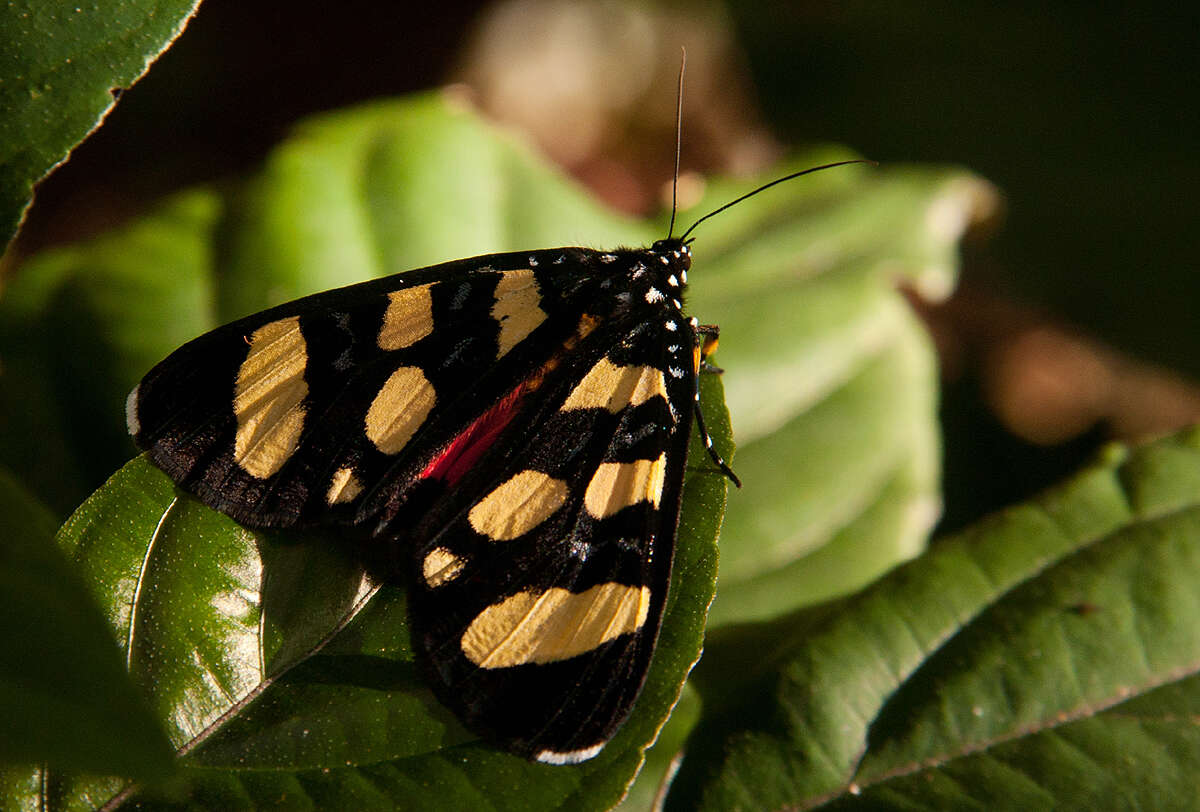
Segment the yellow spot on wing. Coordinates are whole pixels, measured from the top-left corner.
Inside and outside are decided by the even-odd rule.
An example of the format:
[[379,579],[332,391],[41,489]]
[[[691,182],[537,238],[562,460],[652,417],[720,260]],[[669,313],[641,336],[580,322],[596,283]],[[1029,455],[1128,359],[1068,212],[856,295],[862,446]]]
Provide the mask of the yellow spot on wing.
[[571,392],[563,406],[563,410],[591,408],[604,408],[615,414],[628,405],[638,406],[656,396],[666,397],[666,387],[662,372],[651,366],[623,366],[614,364],[607,358],[603,358],[590,370]]
[[235,384],[234,411],[237,422],[234,452],[235,462],[251,476],[264,479],[276,473],[296,450],[304,426],[305,410],[302,404],[309,390],[304,378],[307,355],[306,345],[299,326],[299,316],[264,324],[251,335],[249,352],[239,368]]
[[389,293],[390,302],[384,315],[377,341],[379,347],[384,350],[397,350],[411,345],[430,334],[433,329],[433,319],[431,291],[432,284],[428,284],[395,291]]
[[657,508],[661,497],[664,482],[666,458],[665,453],[655,460],[641,460],[625,463],[601,463],[585,491],[584,504],[589,514],[596,518],[603,518],[614,514],[625,507],[648,501]]
[[628,586],[612,582],[597,585],[577,594],[556,586],[541,592],[521,592],[483,610],[471,623],[460,640],[462,651],[469,660],[482,668],[505,668],[525,664],[541,664],[563,660],[586,653],[623,634],[632,633],[643,627],[648,615],[651,595],[649,587]]
[[375,397],[366,415],[365,428],[367,436],[380,451],[386,454],[396,454],[404,447],[424,421],[435,404],[436,396],[433,388],[420,368],[403,366],[392,373]]
[[546,314],[539,308],[540,292],[533,271],[523,269],[503,273],[495,291],[495,301],[490,314],[500,325],[497,358],[506,354],[545,320]]
[[438,547],[427,553],[423,561],[422,571],[423,577],[427,585],[432,588],[437,588],[451,581],[459,575],[465,566],[465,561],[444,547]]
[[331,478],[326,498],[327,504],[331,505],[350,502],[362,492],[363,485],[353,473],[352,469],[348,467],[342,467],[337,470]]
[[563,505],[568,494],[568,487],[566,482],[537,471],[523,470],[495,489],[475,505],[468,514],[468,520],[475,530],[493,540],[509,540],[517,538],[540,524]]

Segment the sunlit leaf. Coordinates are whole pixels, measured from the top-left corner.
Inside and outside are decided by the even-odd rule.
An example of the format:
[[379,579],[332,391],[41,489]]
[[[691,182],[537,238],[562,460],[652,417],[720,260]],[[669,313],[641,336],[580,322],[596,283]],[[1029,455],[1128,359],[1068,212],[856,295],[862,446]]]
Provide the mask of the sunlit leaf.
[[30,199],[33,185],[66,157],[70,150],[100,123],[115,102],[116,93],[131,85],[178,35],[198,5],[200,0],[97,0],[76,4],[35,0],[12,0],[0,6],[0,136],[0,254],[10,240]]
[[[634,715],[600,757],[576,769],[530,764],[478,743],[430,695],[411,660],[402,590],[365,581],[348,538],[252,534],[173,490],[166,478],[141,459],[128,464],[77,511],[61,534],[126,647],[132,677],[146,690],[188,769],[182,782],[146,791],[114,779],[55,776],[63,803],[115,796],[247,809],[280,798],[320,808],[442,807],[448,798],[472,808],[606,808],[620,799],[676,698],[699,651],[715,574],[715,544],[726,484],[701,448],[692,448],[670,605],[651,675]],[[471,254],[561,244],[645,244],[665,233],[665,219],[639,223],[609,213],[507,135],[498,134],[451,98],[432,95],[329,114],[305,123],[241,186],[184,193],[137,221],[91,243],[33,257],[0,304],[0,352],[19,360],[18,390],[38,394],[49,407],[0,428],[0,453],[29,467],[28,480],[66,500],[59,464],[19,455],[33,429],[62,439],[62,457],[77,462],[79,489],[132,454],[122,424],[124,395],[152,363],[185,340],[224,321],[313,291]],[[944,295],[953,283],[955,240],[988,188],[960,171],[850,168],[814,175],[743,203],[697,229],[689,311],[723,327],[719,361],[745,451],[732,461],[746,483],[723,540],[723,598],[716,603],[717,624],[773,616],[858,586],[921,549],[938,501],[932,351],[895,288],[901,280],[928,296]],[[693,700],[672,728],[645,781],[656,787],[692,724],[708,710]],[[731,455],[719,377],[705,375],[702,402],[718,448]],[[715,181],[702,202],[680,214],[683,222],[749,189],[754,180]],[[847,155],[826,149],[798,157],[769,176]]]
[[854,597],[712,639],[697,683],[710,714],[694,734],[668,809],[806,809],[837,801],[836,808],[890,809],[937,808],[1186,808],[1194,802],[1200,745],[1194,721],[1200,692],[1200,432],[1192,431],[1129,452],[1113,448],[1100,463],[1030,503],[1003,511],[952,537]]

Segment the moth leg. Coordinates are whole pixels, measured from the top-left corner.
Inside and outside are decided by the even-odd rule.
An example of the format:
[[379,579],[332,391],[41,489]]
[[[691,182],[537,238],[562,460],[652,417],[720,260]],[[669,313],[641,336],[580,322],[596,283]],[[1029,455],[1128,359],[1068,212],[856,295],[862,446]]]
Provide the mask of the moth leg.
[[693,404],[697,427],[709,456],[725,476],[737,487],[741,488],[741,481],[715,448],[711,436],[706,428],[700,404],[700,380],[699,373],[708,373],[721,374],[723,370],[706,362],[706,357],[716,351],[718,345],[719,329],[716,325],[697,325],[696,329],[697,343],[694,354],[696,369]]
[[700,339],[700,354],[698,372],[708,374],[723,374],[723,369],[707,362],[707,358],[717,350],[719,341],[719,327],[715,325],[699,325],[695,328]]

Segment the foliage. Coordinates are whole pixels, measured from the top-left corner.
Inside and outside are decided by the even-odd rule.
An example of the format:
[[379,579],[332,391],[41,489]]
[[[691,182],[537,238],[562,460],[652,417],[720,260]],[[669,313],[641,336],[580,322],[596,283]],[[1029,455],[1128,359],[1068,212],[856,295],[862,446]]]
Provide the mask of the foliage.
[[29,202],[33,184],[66,158],[69,151],[103,120],[121,90],[132,84],[179,34],[200,0],[130,0],[75,5],[52,0],[13,0],[0,7],[0,109],[5,113],[0,118],[0,254],[12,237]]
[[[650,680],[633,718],[599,759],[574,769],[529,764],[477,743],[429,694],[414,671],[405,625],[403,590],[367,579],[345,540],[313,535],[251,533],[179,493],[144,459],[129,461],[120,404],[146,368],[183,341],[227,320],[306,293],[469,254],[561,244],[643,244],[665,233],[665,219],[639,223],[611,215],[510,137],[493,130],[451,98],[438,94],[333,113],[304,123],[241,185],[184,192],[110,235],[31,258],[0,304],[0,457],[39,499],[64,515],[98,485],[49,544],[52,515],[12,481],[0,487],[15,561],[29,562],[2,586],[0,600],[60,613],[51,632],[12,638],[4,673],[31,684],[37,658],[15,647],[32,639],[99,699],[71,722],[89,735],[65,742],[60,724],[3,750],[5,803],[17,807],[88,808],[135,797],[147,807],[601,808],[617,803],[658,735],[629,803],[646,803],[683,742],[687,748],[666,802],[673,808],[930,807],[997,804],[1023,808],[1112,801],[1148,806],[1186,797],[1198,750],[1190,727],[1196,636],[1200,436],[1187,433],[1135,451],[1119,449],[1036,501],[1013,508],[922,552],[937,511],[939,447],[933,350],[896,286],[939,297],[953,287],[956,239],[990,190],[966,172],[925,167],[849,168],[816,175],[745,202],[698,230],[689,311],[722,327],[723,379],[707,377],[703,394],[710,427],[728,449],[722,382],[741,448],[733,464],[746,486],[731,495],[720,544],[721,584],[708,621],[707,651],[674,716],[658,737],[701,645],[713,584],[725,486],[699,451],[692,454],[670,606]],[[682,221],[748,190],[757,179],[715,179]],[[174,777],[162,782],[162,738],[130,698],[138,690],[179,758]],[[847,156],[831,147],[795,156],[768,176]],[[15,715],[28,700],[14,687],[0,695],[0,714]],[[100,627],[105,623],[124,651],[126,680]]]

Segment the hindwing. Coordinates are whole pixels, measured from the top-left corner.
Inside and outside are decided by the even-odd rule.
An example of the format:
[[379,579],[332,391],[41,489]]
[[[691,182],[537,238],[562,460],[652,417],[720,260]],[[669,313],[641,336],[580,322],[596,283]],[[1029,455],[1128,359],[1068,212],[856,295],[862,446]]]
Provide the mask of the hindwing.
[[592,363],[580,366],[542,401],[553,410],[538,422],[537,434],[503,443],[498,462],[481,461],[468,503],[452,496],[430,510],[414,557],[410,585],[413,642],[430,670],[439,696],[473,727],[528,757],[552,763],[574,763],[594,755],[626,718],[647,674],[667,595],[691,411],[672,415],[661,350],[648,330],[640,329]]

